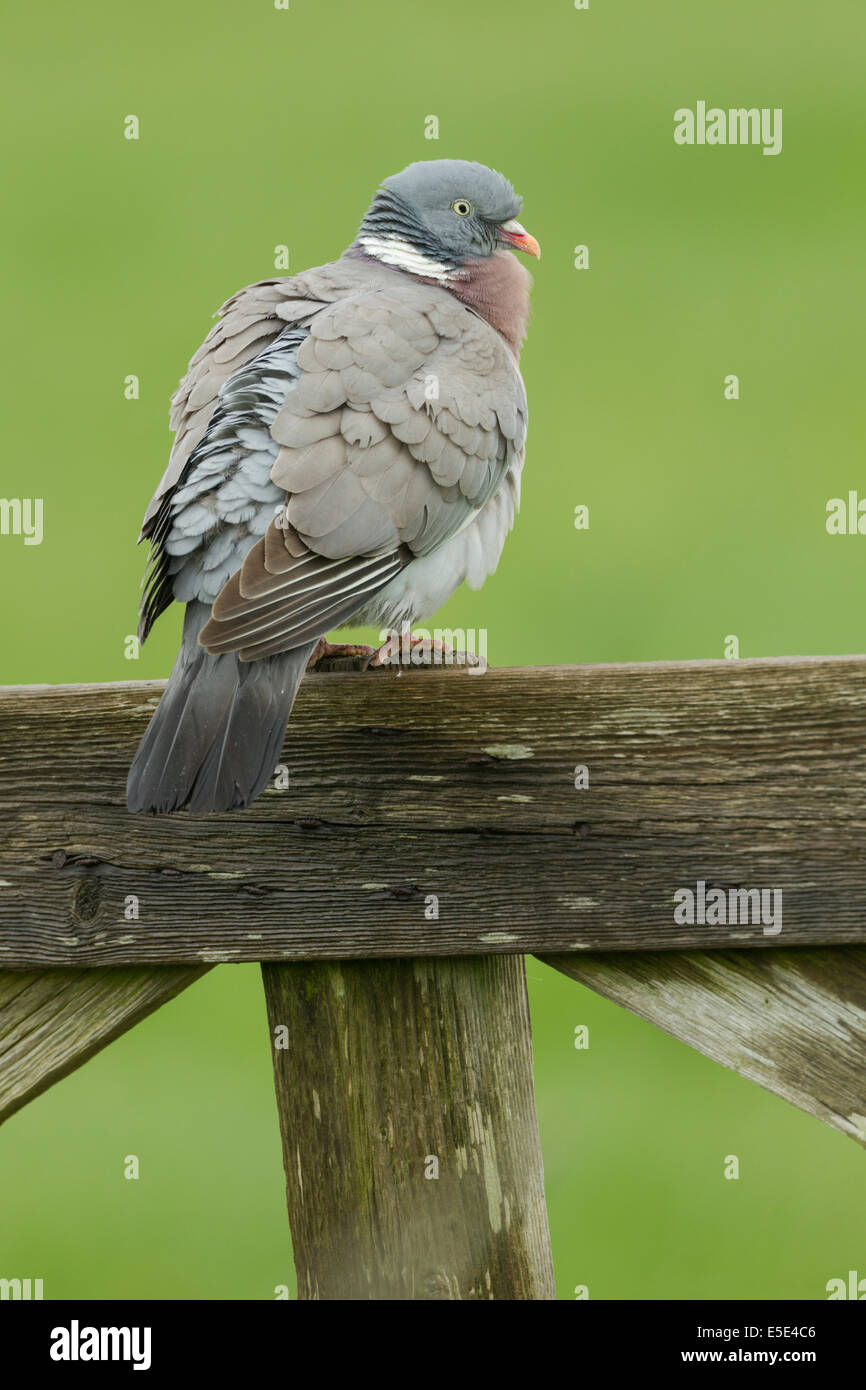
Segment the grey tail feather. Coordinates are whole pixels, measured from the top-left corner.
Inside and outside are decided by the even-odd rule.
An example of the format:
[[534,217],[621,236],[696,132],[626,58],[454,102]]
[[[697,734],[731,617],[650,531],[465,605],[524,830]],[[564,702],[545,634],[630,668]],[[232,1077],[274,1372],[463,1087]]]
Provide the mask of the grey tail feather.
[[235,653],[211,655],[196,640],[211,611],[205,603],[191,602],[187,607],[180,650],[166,688],[134,758],[127,781],[127,805],[131,812],[168,813],[185,807],[195,812],[218,812],[247,806],[257,797],[272,776],[281,751],[287,720],[301,679],[316,641],[259,661],[241,662]]

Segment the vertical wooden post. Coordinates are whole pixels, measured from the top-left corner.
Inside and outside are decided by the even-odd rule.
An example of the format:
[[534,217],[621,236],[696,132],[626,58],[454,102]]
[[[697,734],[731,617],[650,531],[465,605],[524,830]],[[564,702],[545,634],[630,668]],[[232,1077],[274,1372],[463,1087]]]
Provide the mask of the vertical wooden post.
[[303,1299],[551,1299],[555,1296],[532,1074],[531,1036],[523,957],[515,955],[262,965],[274,1055],[275,1078],[299,1296]]

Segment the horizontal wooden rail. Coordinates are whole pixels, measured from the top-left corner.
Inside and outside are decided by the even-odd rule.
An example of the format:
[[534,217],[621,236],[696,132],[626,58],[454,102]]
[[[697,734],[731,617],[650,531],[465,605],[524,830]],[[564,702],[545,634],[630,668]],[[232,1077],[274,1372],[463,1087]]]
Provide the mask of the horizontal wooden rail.
[[[162,684],[4,690],[0,694],[0,965],[0,1118],[7,1116],[220,961],[536,953],[553,966],[866,1144],[866,1092],[861,1061],[866,1040],[866,925],[862,900],[866,774],[863,749],[866,662],[861,657],[491,672],[419,671],[314,676],[305,681],[283,751],[289,786],[271,791],[249,812],[216,818],[127,816],[123,799],[126,767]],[[698,885],[782,891],[782,931],[768,935],[757,924],[689,925],[674,921],[674,894]],[[438,1228],[412,1266],[411,1283],[453,1262],[446,1230]],[[265,977],[292,999],[298,966],[274,964]],[[432,980],[447,981],[459,962],[415,962]],[[360,1041],[380,1027],[373,1003],[357,1029]],[[532,1161],[513,1169],[525,1194],[532,1188]],[[289,1182],[293,1221],[305,1227]],[[374,1159],[376,1125],[365,1141]]]
[[[731,949],[866,942],[866,657],[845,657],[570,667],[498,671],[414,670],[312,675],[304,681],[285,743],[286,787],[269,789],[249,811],[218,817],[132,817],[123,805],[126,768],[163,686],[161,682],[0,689],[0,964],[7,969],[481,953]],[[781,893],[781,932],[753,921],[677,923],[675,893],[707,894],[715,887]]]

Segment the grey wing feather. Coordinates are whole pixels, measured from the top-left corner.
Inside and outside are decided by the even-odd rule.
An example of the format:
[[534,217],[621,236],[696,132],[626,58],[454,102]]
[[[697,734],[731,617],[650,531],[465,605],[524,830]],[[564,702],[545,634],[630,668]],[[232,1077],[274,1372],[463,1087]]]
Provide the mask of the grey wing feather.
[[271,475],[289,493],[288,518],[300,535],[320,553],[335,557],[384,550],[405,542],[417,556],[432,552],[481,510],[522,455],[526,429],[526,403],[519,371],[505,344],[493,330],[440,288],[405,283],[363,292],[326,307],[310,320],[310,332],[297,353],[301,376],[272,425],[272,435],[282,447]]
[[269,479],[277,449],[268,429],[298,377],[297,351],[307,332],[304,328],[287,327],[258,355],[224,382],[204,437],[190,456],[176,485],[165,495],[148,531],[153,551],[141,609],[140,635],[144,638],[158,615],[174,599],[183,602],[198,600],[211,604],[228,578],[238,569],[252,545],[264,534],[285,494]]

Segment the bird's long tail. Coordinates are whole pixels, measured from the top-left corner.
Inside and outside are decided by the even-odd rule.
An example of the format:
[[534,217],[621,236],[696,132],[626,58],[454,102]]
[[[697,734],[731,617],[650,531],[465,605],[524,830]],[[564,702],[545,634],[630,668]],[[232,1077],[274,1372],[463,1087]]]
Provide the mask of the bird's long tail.
[[211,611],[207,605],[193,601],[187,605],[181,647],[165,691],[137,751],[127,781],[127,807],[134,812],[168,813],[184,807],[197,812],[225,811],[246,806],[256,798],[271,777],[279,757],[288,717],[306,665],[317,643],[311,642],[291,651],[257,661],[241,663],[235,653],[211,655],[196,640]]

